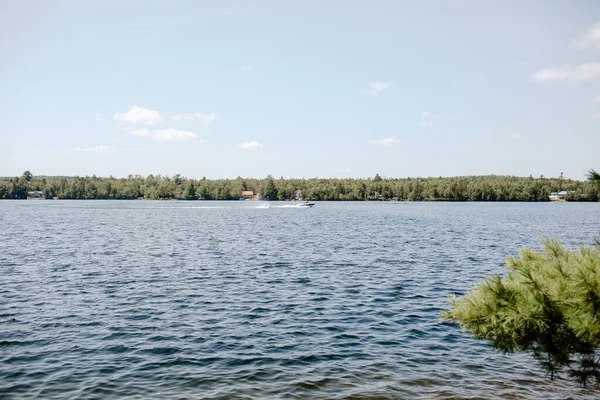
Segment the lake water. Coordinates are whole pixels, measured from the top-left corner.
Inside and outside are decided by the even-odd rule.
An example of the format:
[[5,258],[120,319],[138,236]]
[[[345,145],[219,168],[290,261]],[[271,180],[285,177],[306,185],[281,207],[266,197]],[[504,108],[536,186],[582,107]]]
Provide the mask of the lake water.
[[448,307],[448,294],[463,294],[488,274],[502,272],[505,258],[524,245],[539,248],[542,235],[560,239],[569,247],[592,243],[600,234],[600,204],[552,203],[318,203],[313,209],[281,207],[290,203],[274,203],[274,208],[255,202],[111,201],[0,201],[0,398],[286,398],[537,398],[596,397],[597,392],[583,390],[567,381],[549,382],[526,354],[502,356],[453,326],[439,323],[440,310]]

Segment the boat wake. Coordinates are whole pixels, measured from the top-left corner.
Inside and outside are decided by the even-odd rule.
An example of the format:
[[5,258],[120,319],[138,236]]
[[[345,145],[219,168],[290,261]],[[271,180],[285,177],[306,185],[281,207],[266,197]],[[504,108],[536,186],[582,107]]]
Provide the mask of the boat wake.
[[171,206],[145,207],[142,208],[167,209],[260,209],[283,208],[311,208],[315,203],[304,203],[294,204],[273,204],[269,203],[253,204],[252,205],[246,204],[213,205],[199,206],[183,206],[179,205]]
[[291,205],[275,205],[270,207],[275,208],[311,208],[304,205],[300,204],[293,204]]

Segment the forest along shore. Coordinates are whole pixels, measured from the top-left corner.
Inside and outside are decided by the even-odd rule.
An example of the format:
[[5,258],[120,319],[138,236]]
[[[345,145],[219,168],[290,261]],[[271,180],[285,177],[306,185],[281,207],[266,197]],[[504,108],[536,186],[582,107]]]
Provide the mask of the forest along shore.
[[178,174],[174,176],[149,175],[145,177],[138,175],[130,175],[126,178],[88,176],[83,177],[34,176],[27,170],[21,177],[0,177],[0,199],[24,199],[29,198],[62,199],[136,199],[225,200],[251,199],[270,200],[292,200],[300,198],[323,201],[391,200],[404,201],[523,201],[527,202],[550,201],[551,193],[566,192],[565,201],[588,201],[595,202],[600,199],[600,188],[591,182],[559,178],[499,176],[480,176],[421,178],[383,178],[378,175],[367,179],[337,178],[321,179],[317,178],[305,179],[275,179],[270,175],[263,179],[240,178],[230,179],[188,179]]

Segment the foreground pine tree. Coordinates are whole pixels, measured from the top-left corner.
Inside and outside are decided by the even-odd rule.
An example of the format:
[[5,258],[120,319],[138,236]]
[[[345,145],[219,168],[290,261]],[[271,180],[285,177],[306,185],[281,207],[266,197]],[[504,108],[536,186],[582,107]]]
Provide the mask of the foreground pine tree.
[[493,276],[478,284],[477,288],[459,299],[452,295],[451,302],[452,310],[442,312],[442,319],[460,324],[463,330],[472,334],[475,338],[488,340],[493,347],[503,353],[530,352],[553,380],[564,370],[581,385],[595,384],[600,387],[600,361],[598,352],[600,347],[600,240],[595,247],[580,247],[578,251],[569,251],[555,241],[545,240],[543,253],[524,248],[517,258],[509,257],[507,263],[508,272],[505,277]]

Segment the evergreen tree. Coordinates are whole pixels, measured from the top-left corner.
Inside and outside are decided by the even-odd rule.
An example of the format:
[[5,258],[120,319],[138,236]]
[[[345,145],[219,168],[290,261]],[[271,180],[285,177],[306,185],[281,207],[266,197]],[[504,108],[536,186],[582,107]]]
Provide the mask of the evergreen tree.
[[263,192],[263,194],[267,200],[277,200],[278,198],[278,191],[276,186],[274,180],[270,174],[266,179],[266,183]]
[[195,200],[198,198],[196,194],[196,190],[195,186],[194,181],[190,181],[190,182],[185,191],[185,199],[188,200]]
[[442,319],[457,323],[475,338],[489,341],[492,347],[503,353],[529,352],[552,379],[566,369],[571,377],[584,386],[590,383],[600,386],[600,362],[598,358],[600,347],[600,240],[595,247],[580,247],[578,251],[565,250],[558,242],[545,240],[543,253],[528,249],[522,250],[518,258],[509,257],[507,263],[508,274],[502,278],[496,275],[481,282],[476,289],[459,299],[451,297],[452,310],[442,312]]
[[22,175],[22,178],[27,182],[31,182],[29,181],[33,180],[33,175],[30,171],[26,170]]
[[588,179],[593,182],[598,183],[600,183],[600,173],[599,173],[592,169],[592,170],[589,171],[588,175]]

